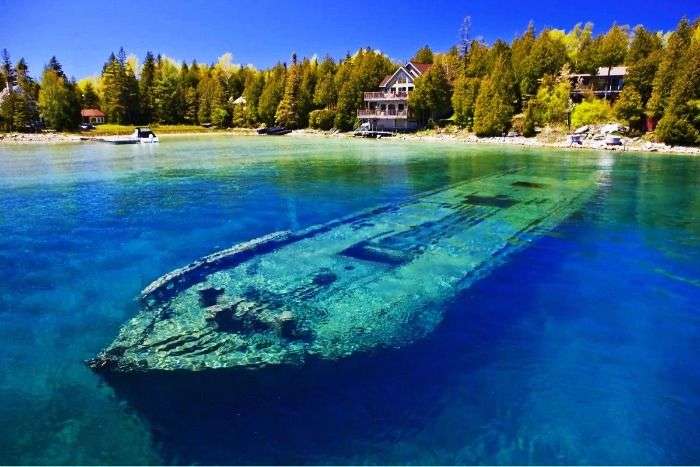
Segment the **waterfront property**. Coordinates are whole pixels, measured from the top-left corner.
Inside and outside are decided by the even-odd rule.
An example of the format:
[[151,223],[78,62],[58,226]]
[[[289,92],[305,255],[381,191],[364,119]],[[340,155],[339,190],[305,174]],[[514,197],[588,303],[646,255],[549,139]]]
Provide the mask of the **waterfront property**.
[[81,112],[82,122],[92,124],[100,124],[105,123],[105,114],[98,109],[82,109]]
[[408,97],[415,85],[415,80],[429,70],[432,65],[412,62],[408,62],[406,65],[402,65],[392,74],[385,77],[379,86],[379,91],[364,92],[364,107],[357,112],[358,117],[362,123],[368,123],[371,130],[382,131],[402,131],[413,130],[417,128],[417,123],[408,105]]
[[627,67],[623,66],[617,66],[613,67],[599,67],[595,75],[587,73],[577,73],[568,75],[572,85],[571,96],[572,100],[577,103],[582,101],[586,95],[591,93],[597,97],[607,99],[613,101],[618,97],[624,85],[624,80],[627,73]]

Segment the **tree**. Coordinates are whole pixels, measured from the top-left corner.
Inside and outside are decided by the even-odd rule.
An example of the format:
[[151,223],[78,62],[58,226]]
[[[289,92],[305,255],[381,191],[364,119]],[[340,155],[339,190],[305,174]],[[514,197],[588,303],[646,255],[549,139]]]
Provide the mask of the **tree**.
[[666,110],[656,130],[657,138],[661,141],[671,144],[700,144],[700,116],[698,112],[700,97],[700,32],[698,38],[694,38],[679,64],[679,69],[673,83]]
[[415,63],[426,64],[432,64],[434,60],[434,56],[433,52],[429,46],[425,45],[416,52],[411,61]]
[[149,123],[154,121],[155,117],[154,93],[155,69],[156,65],[154,56],[149,50],[146,54],[140,76],[139,85],[140,110],[141,112],[140,121],[144,123]]
[[630,45],[625,64],[627,65],[627,74],[625,77],[625,85],[628,86],[632,85],[639,94],[642,104],[645,105],[651,96],[653,86],[654,78],[658,69],[662,51],[662,45],[661,38],[656,34],[649,31],[642,26],[637,26],[634,31],[634,35]]
[[614,114],[618,120],[626,122],[630,127],[641,131],[643,126],[644,108],[641,95],[633,84],[626,84],[613,108]]
[[179,66],[172,60],[166,57],[159,56],[156,61],[156,68],[153,89],[154,107],[156,120],[162,123],[175,124],[183,121],[185,105],[183,92],[180,79]]
[[662,117],[667,106],[671,93],[672,88],[681,62],[690,44],[692,33],[692,29],[686,18],[680,21],[676,30],[672,33],[662,54],[661,60],[653,82],[653,90],[650,98],[647,104],[647,114],[652,117],[657,118]]
[[64,76],[57,71],[55,66],[49,65],[43,71],[41,82],[39,96],[39,107],[41,116],[48,127],[59,131],[68,130],[76,128],[80,120],[80,108],[74,83],[67,82]]
[[497,60],[491,73],[481,83],[478,96],[476,102],[474,118],[474,131],[479,136],[500,136],[509,129],[514,111],[514,103],[516,99],[513,90],[514,81],[510,61],[507,54],[503,54]]
[[291,129],[297,128],[300,124],[299,107],[300,72],[296,54],[292,54],[292,64],[288,71],[286,78],[284,95],[278,106],[275,117],[276,122]]
[[613,119],[613,114],[611,106],[606,100],[600,99],[589,99],[591,100],[586,100],[574,106],[571,117],[573,127],[577,127],[591,124],[606,123]]
[[451,101],[454,113],[456,123],[460,126],[472,129],[476,101],[479,92],[480,78],[461,76],[455,83]]
[[337,90],[334,79],[337,67],[333,59],[327,56],[321,63],[318,70],[318,81],[315,88],[313,102],[315,106],[322,108],[331,108],[335,107],[337,100]]
[[81,94],[81,108],[95,108],[100,109],[100,104],[99,97],[96,92],[92,82],[88,81],[84,84]]
[[259,120],[268,125],[273,125],[275,121],[276,112],[285,90],[285,80],[286,68],[281,64],[277,64],[273,69],[267,72],[267,77],[259,100],[258,109]]
[[435,121],[449,115],[451,108],[451,88],[443,67],[439,65],[433,65],[426,73],[415,80],[414,89],[409,96],[408,104],[413,111],[419,123],[424,124],[429,121]]
[[541,124],[549,124],[554,125],[567,123],[570,101],[571,84],[568,78],[569,72],[568,67],[564,67],[561,73],[556,77],[548,75],[545,76],[535,98],[535,107],[537,110],[537,122]]

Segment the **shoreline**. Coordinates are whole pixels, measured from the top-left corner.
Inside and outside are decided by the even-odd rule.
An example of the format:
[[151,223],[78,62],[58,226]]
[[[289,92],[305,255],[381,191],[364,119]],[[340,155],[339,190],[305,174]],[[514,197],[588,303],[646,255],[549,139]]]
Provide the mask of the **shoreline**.
[[[625,144],[621,146],[609,146],[600,141],[585,141],[580,145],[570,145],[566,141],[548,140],[537,137],[526,138],[521,136],[511,137],[479,137],[464,132],[456,133],[429,131],[415,133],[399,134],[387,139],[416,142],[456,143],[468,145],[501,145],[525,148],[546,148],[564,150],[585,150],[692,155],[700,156],[700,147],[670,146],[660,143],[653,143],[624,138]],[[45,145],[94,143],[94,141],[85,141],[80,138],[90,137],[89,133],[82,134],[53,132],[51,133],[0,133],[0,148],[5,147],[31,145]],[[237,129],[172,132],[165,131],[157,133],[159,137],[167,139],[178,137],[239,136],[257,136],[256,129],[236,128]],[[290,137],[353,138],[352,132],[327,131],[308,129],[299,129],[289,134]]]

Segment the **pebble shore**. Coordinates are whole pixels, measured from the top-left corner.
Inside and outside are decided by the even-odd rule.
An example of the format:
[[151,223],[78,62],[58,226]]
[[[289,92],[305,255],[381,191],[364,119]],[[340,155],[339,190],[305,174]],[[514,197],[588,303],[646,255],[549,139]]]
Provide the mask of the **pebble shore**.
[[[652,143],[636,139],[622,138],[623,146],[613,146],[607,145],[602,141],[588,138],[583,140],[582,144],[576,144],[572,145],[566,142],[566,137],[545,140],[536,137],[532,138],[526,138],[521,136],[511,137],[478,137],[472,134],[433,133],[435,134],[416,133],[418,134],[401,134],[391,139],[410,141],[435,142],[451,142],[469,144],[499,144],[532,148],[541,147],[577,150],[577,149],[617,151],[652,152],[675,154],[700,155],[700,147],[669,146],[661,143]],[[81,140],[81,136],[76,134],[47,132],[45,133],[0,133],[0,147],[4,145],[62,144],[71,143],[79,143],[92,144]],[[331,132],[305,129],[292,131],[291,136],[317,136],[343,138],[352,136],[351,132],[345,133]],[[210,133],[185,133],[169,134],[165,133],[159,136],[194,136],[205,137]],[[231,130],[230,135],[248,135],[255,134],[253,130]],[[224,131],[211,134],[221,135],[230,134]]]

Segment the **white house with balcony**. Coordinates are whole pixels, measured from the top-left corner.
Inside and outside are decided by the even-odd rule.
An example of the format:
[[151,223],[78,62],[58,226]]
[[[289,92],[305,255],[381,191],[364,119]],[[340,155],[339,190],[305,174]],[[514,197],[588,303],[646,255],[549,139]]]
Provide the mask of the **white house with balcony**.
[[358,118],[363,123],[368,123],[371,130],[382,131],[405,131],[417,129],[417,124],[408,105],[408,96],[413,89],[415,80],[429,70],[432,65],[409,62],[405,65],[401,66],[392,74],[384,78],[379,86],[379,92],[364,92],[364,107],[358,110]]

